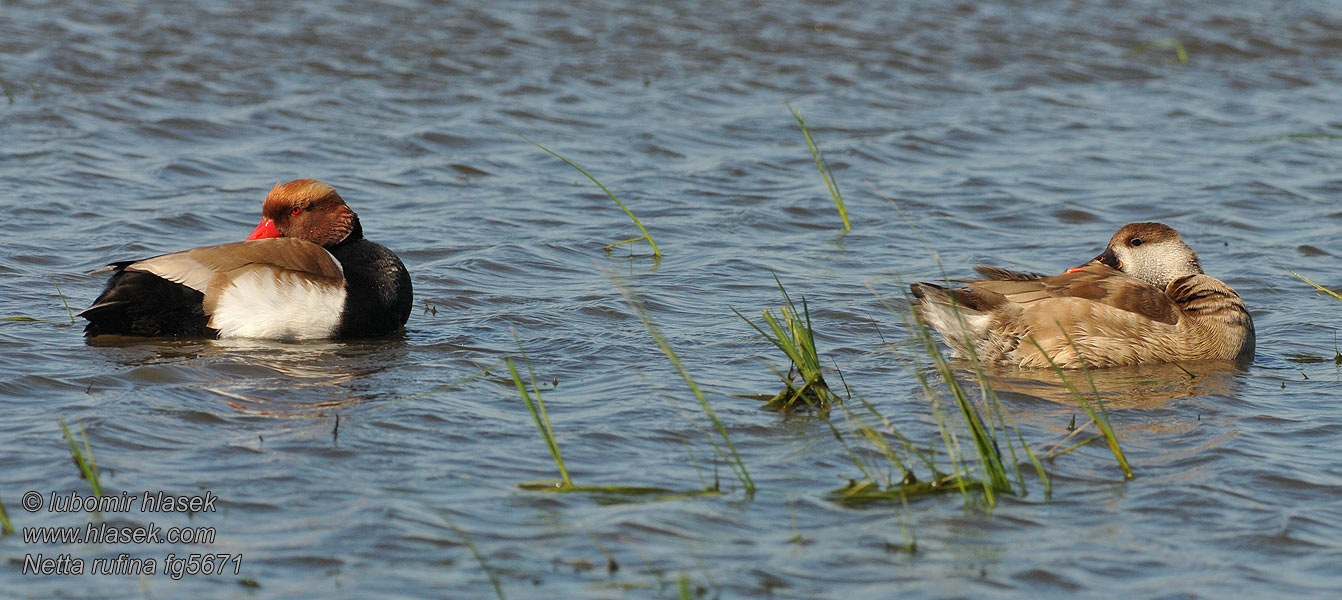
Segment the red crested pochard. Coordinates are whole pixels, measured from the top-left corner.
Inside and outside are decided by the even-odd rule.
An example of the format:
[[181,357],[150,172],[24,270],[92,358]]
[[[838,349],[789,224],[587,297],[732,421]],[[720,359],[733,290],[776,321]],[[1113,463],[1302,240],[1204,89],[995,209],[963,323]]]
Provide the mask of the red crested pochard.
[[105,335],[241,338],[300,340],[375,336],[399,330],[409,318],[413,293],[408,272],[395,254],[382,245],[364,239],[359,219],[331,186],[312,179],[301,179],[273,187],[263,205],[263,219],[246,241],[194,249],[136,261],[117,262],[106,268],[114,273],[100,296],[80,314],[88,320],[85,336]]
[[1238,294],[1224,282],[1203,273],[1195,252],[1181,240],[1176,230],[1159,223],[1132,223],[1119,229],[1103,253],[1087,263],[1056,276],[1014,272],[992,267],[975,267],[989,280],[970,280],[965,288],[947,289],[928,283],[911,284],[915,310],[922,321],[938,331],[959,356],[967,357],[971,348],[981,361],[1030,368],[1049,368],[1051,361],[1062,367],[1099,367],[1206,360],[1252,361],[1256,339],[1252,320]]

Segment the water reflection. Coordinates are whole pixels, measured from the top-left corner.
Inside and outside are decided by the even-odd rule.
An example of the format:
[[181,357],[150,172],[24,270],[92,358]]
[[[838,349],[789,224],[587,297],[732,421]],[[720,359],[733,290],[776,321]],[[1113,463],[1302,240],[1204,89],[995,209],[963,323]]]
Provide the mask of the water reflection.
[[377,395],[377,391],[361,384],[370,376],[406,362],[408,350],[403,336],[372,341],[296,343],[261,340],[148,340],[141,338],[90,339],[89,346],[100,349],[103,359],[128,369],[125,378],[146,385],[179,384],[208,392],[219,397],[234,411],[245,414],[287,417],[321,417],[335,409],[367,400]]
[[[1192,397],[1232,393],[1240,387],[1238,375],[1244,372],[1231,361],[1207,361],[1180,365],[1174,363],[1093,369],[1088,374],[1078,371],[1065,372],[1066,380],[1090,399],[1096,390],[1107,408],[1130,409],[1148,409],[1161,407],[1170,402]],[[988,367],[984,371],[992,387],[1003,396],[1018,394],[1061,404],[1078,405],[1074,397],[1058,374],[1053,370]],[[963,376],[972,381],[974,373],[968,372]]]

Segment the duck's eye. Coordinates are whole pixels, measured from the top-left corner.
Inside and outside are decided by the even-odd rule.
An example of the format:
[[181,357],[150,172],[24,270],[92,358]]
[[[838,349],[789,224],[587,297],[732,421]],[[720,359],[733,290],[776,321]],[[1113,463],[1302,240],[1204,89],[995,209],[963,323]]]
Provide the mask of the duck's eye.
[[294,215],[298,215],[302,212],[302,208],[298,207],[294,207],[292,210],[291,214]]
[[[1138,246],[1142,245],[1143,241],[1141,238],[1133,238],[1130,242],[1131,247],[1132,246]],[[297,212],[294,213],[297,214]]]

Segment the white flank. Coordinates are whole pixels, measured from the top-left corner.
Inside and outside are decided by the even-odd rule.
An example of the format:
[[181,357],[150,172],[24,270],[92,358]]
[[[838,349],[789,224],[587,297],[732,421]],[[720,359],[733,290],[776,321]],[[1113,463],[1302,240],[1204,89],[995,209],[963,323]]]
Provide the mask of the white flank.
[[921,305],[924,309],[923,316],[926,324],[944,335],[957,334],[957,338],[963,338],[966,328],[973,338],[984,338],[991,320],[989,315],[960,306],[953,308],[949,305],[923,301]]
[[[942,334],[944,341],[961,357],[968,355],[968,346],[973,345],[977,353],[989,339],[990,315],[963,307],[923,300],[919,303],[923,309],[921,313],[924,323]],[[966,344],[966,334],[970,339]]]
[[269,269],[257,269],[239,276],[222,293],[210,321],[210,326],[218,330],[220,338],[251,338],[305,340],[329,338],[334,332],[345,303],[346,293],[343,287],[323,286],[292,272],[279,272]]

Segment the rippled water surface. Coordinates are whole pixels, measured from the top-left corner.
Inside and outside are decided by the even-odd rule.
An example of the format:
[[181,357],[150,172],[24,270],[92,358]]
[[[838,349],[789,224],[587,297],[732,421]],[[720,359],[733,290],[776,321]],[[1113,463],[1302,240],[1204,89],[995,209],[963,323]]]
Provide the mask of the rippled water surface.
[[[1336,289],[1342,230],[1342,8],[1336,3],[1013,3],[619,2],[71,3],[8,1],[0,12],[0,316],[41,319],[0,323],[0,496],[15,526],[83,525],[99,516],[23,511],[24,491],[89,493],[60,434],[58,418],[85,428],[107,493],[217,494],[219,511],[199,514],[103,513],[108,523],[215,527],[215,544],[24,544],[18,534],[0,537],[0,585],[13,597],[469,598],[506,597],[676,598],[681,580],[698,597],[1221,596],[1330,597],[1342,588],[1342,420],[1335,346],[1342,305],[1289,275],[1290,268]],[[1208,270],[1241,292],[1258,326],[1258,357],[1249,369],[1191,365],[1197,379],[1164,367],[1098,374],[1113,400],[1111,418],[1137,475],[1126,483],[1104,444],[1090,444],[1047,463],[1053,496],[1028,472],[1028,492],[985,512],[952,493],[901,506],[839,506],[828,493],[859,474],[844,444],[877,459],[847,421],[799,417],[785,418],[740,395],[776,392],[785,360],[738,318],[781,303],[771,271],[809,305],[821,353],[917,446],[944,450],[910,360],[901,281],[968,275],[975,262],[1053,273],[1093,256],[1122,223],[1157,219],[1181,230]],[[54,287],[78,310],[96,296],[106,276],[83,274],[108,262],[243,239],[273,183],[311,176],[333,184],[360,215],[367,236],[396,250],[412,273],[417,305],[403,337],[350,343],[159,341],[86,345]],[[553,461],[499,360],[519,355],[513,330],[528,353],[567,465],[577,483],[698,489],[720,477],[722,496],[634,502],[521,490],[516,484],[556,477]],[[93,557],[242,554],[240,574],[171,577],[21,575],[25,555]],[[1060,440],[1077,409],[1047,377],[1011,372],[993,375],[1024,439],[1041,452]],[[704,412],[612,281],[634,289],[717,411],[759,490],[748,495],[710,446]],[[654,261],[646,244],[602,247],[638,235],[627,216],[581,174],[514,135],[519,131],[586,167],[635,211],[666,256]],[[801,111],[833,168],[853,223],[846,235],[785,100]]]

